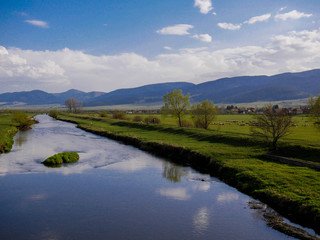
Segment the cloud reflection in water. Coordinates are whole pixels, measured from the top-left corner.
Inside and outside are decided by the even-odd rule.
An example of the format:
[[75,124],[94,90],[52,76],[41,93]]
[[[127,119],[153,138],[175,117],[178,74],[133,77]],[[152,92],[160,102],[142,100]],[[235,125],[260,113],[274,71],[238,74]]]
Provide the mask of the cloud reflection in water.
[[201,207],[196,213],[193,218],[193,222],[194,232],[198,234],[202,234],[208,229],[209,225],[209,209],[206,207]]
[[185,188],[179,187],[181,188],[162,188],[158,191],[160,195],[177,200],[186,200],[190,199],[191,195],[187,193],[187,189]]

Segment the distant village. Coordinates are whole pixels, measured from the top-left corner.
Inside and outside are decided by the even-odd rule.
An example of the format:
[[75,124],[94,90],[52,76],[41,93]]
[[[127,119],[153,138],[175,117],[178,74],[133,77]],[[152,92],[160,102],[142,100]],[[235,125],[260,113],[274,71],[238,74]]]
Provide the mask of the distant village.
[[[263,108],[247,107],[239,107],[235,105],[229,105],[225,107],[223,106],[218,107],[218,110],[219,114],[256,114],[263,113]],[[284,110],[290,115],[293,115],[308,114],[310,110],[308,106],[302,106],[298,107],[282,108]],[[125,112],[128,114],[160,114],[162,110],[129,110]],[[275,109],[279,109],[281,108],[277,105],[273,105],[274,110]]]

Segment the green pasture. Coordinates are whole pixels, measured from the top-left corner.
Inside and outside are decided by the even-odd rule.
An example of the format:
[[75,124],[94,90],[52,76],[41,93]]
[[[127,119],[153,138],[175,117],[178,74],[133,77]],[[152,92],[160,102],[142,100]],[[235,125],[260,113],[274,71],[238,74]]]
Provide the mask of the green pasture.
[[[307,146],[318,147],[320,148],[320,133],[319,129],[315,128],[311,120],[307,116],[303,115],[292,116],[295,123],[295,126],[291,128],[290,134],[285,138],[280,140],[280,143],[286,143],[290,144]],[[217,115],[213,123],[210,125],[209,130],[216,133],[221,134],[225,134],[243,137],[251,138],[251,127],[247,123],[254,120],[253,115],[247,115],[235,114],[233,115]],[[158,117],[161,121],[161,125],[177,126],[177,120],[171,116],[164,116],[160,114],[127,114],[126,117],[127,119],[132,121],[135,116],[141,116],[143,119],[148,116],[153,116]],[[84,113],[84,115],[91,117],[99,117],[99,113]],[[188,121],[192,122],[191,116],[187,114],[184,118]],[[112,116],[110,113],[107,118],[111,118]]]

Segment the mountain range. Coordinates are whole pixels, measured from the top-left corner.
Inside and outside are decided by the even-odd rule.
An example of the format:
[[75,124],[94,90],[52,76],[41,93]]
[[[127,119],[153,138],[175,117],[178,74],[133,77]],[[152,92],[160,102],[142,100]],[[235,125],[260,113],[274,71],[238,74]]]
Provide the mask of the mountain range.
[[199,84],[184,82],[164,83],[154,84],[133,88],[115,90],[107,93],[101,92],[88,92],[88,93],[73,89],[62,93],[48,93],[40,90],[6,93],[0,94],[0,104],[5,105],[17,104],[32,105],[63,104],[67,98],[73,97],[84,103],[84,106],[102,106],[107,105],[130,104],[145,105],[154,104],[162,102],[163,95],[175,89],[181,89],[185,94],[190,92],[190,102],[196,102],[208,99],[220,104],[235,103],[245,103],[261,101],[273,101],[290,100],[307,98],[311,95],[318,95],[320,92],[320,69],[313,70],[295,73],[286,73],[270,76],[247,76],[224,78]]

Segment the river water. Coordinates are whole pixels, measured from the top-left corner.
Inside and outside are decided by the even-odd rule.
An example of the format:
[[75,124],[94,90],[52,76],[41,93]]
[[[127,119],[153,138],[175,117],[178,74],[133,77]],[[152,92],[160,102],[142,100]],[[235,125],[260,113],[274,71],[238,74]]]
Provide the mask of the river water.
[[[215,178],[197,172],[188,167],[179,166],[130,146],[82,131],[73,124],[55,120],[45,115],[38,115],[39,124],[34,125],[32,130],[18,133],[15,137],[15,142],[11,153],[0,155],[0,239],[151,239],[213,239],[217,240],[248,239],[256,240],[263,239],[293,239],[268,227],[263,220],[260,213],[248,207],[250,198]],[[47,168],[40,162],[57,152],[74,151],[79,153],[80,159],[78,163],[66,165],[59,168]]]

